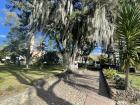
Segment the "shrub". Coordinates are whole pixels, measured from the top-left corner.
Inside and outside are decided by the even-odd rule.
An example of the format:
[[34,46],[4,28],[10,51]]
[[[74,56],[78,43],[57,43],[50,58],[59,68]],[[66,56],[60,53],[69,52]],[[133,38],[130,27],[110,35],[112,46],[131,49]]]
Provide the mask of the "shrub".
[[108,62],[108,58],[104,55],[100,55],[99,57],[98,55],[99,62],[100,60],[101,65],[103,65]]
[[118,81],[122,78],[118,75],[115,75],[114,78],[115,81]]
[[119,76],[120,75],[115,75],[114,78],[116,84],[116,88],[124,90],[125,88],[125,79]]
[[113,79],[113,78],[116,74],[116,70],[112,69],[108,68],[110,69],[104,69],[104,71],[103,71],[106,78],[109,79]]
[[60,59],[58,53],[54,51],[50,52],[52,51],[48,52],[47,51],[47,55],[46,53],[43,58],[43,62],[47,62],[47,64],[58,64]]

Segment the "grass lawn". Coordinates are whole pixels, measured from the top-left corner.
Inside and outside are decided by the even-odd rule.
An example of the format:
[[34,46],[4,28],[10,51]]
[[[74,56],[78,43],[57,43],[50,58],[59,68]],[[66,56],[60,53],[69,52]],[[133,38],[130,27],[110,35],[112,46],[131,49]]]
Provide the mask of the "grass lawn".
[[140,71],[140,64],[137,64],[136,67],[136,69]]
[[[134,74],[130,73],[129,76],[129,81],[131,81],[133,87],[134,87],[140,90],[140,74],[136,73],[132,73]],[[120,73],[119,74],[120,76],[124,78],[126,76],[124,74]]]
[[15,92],[19,92],[25,90],[28,85],[30,85],[33,80],[41,78],[51,76],[49,75],[53,75],[62,71],[63,69],[63,67],[59,65],[47,66],[43,68],[45,69],[40,70],[39,67],[32,67],[28,70],[24,69],[23,67],[13,66],[12,65],[10,66],[0,64],[0,96],[4,96],[9,95],[13,93],[14,94]]

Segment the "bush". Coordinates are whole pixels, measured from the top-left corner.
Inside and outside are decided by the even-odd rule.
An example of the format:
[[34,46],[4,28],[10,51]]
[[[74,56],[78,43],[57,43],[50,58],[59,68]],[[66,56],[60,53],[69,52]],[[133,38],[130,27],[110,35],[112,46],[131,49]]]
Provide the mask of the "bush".
[[100,60],[101,65],[103,65],[108,62],[108,58],[106,56],[102,55],[100,55],[99,57],[98,55],[99,62]]
[[43,62],[47,62],[47,64],[58,64],[60,59],[58,53],[54,51],[55,52],[47,52],[47,54],[45,54],[43,58]]
[[103,71],[106,78],[109,79],[113,79],[113,78],[116,74],[116,70],[112,69],[108,68],[110,69],[104,69],[104,71]]
[[87,67],[86,66],[86,64],[84,63],[78,63],[78,67],[81,68]]
[[124,90],[125,88],[125,79],[119,76],[120,75],[115,75],[114,78],[116,84],[116,88]]

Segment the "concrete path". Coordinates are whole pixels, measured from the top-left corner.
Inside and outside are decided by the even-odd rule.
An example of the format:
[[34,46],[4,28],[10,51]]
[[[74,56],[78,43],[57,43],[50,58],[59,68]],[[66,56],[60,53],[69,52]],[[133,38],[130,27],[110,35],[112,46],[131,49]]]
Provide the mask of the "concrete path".
[[[86,96],[85,103],[82,105],[115,105],[115,102],[112,100],[108,98],[109,94],[107,91],[106,85],[105,84],[103,80],[103,78],[99,71],[86,71],[84,72],[79,74],[75,74],[73,77],[73,79],[70,79],[71,84],[75,84],[72,86],[76,88],[80,90],[78,91],[85,92]],[[71,76],[70,78],[72,78]]]
[[115,105],[115,102],[112,100],[99,95],[94,92],[90,92],[92,93],[89,93],[87,97],[84,105]]
[[[38,96],[32,97],[30,97],[30,100],[23,105],[115,105],[115,102],[112,100],[104,96],[108,96],[108,92],[107,94],[105,85],[103,85],[102,78],[100,78],[100,73],[97,71],[85,71],[83,72],[77,73],[69,75],[67,78],[63,79],[54,79],[53,81],[49,82],[44,86],[41,88],[36,87],[36,95]],[[100,96],[99,94],[100,92]]]

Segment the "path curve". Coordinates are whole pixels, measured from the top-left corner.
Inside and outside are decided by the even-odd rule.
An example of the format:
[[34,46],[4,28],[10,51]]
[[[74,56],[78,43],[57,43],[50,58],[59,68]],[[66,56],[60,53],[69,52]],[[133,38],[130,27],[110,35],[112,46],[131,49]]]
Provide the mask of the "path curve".
[[[35,97],[30,97],[30,101],[29,99],[24,105],[115,105],[115,101],[112,101],[114,100],[108,98],[101,94],[99,96],[100,87],[101,89],[100,85],[102,81],[100,77],[100,72],[98,71],[87,71],[89,70],[78,73],[71,74],[66,78],[68,79],[54,79],[53,82],[46,83],[46,84],[44,87],[40,88],[36,87],[36,92],[37,96]],[[105,90],[101,92],[103,92],[104,95],[106,90]],[[106,89],[107,88],[103,87],[102,88]],[[103,84],[102,86],[104,86]]]

